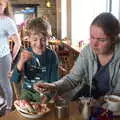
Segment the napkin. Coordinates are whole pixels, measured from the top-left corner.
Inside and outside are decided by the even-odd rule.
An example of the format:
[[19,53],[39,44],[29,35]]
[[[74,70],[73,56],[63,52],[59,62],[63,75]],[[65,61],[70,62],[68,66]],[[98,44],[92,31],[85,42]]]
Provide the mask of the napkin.
[[114,113],[106,109],[99,107],[92,107],[94,108],[90,108],[92,109],[91,112],[91,117],[90,115],[89,120],[113,120],[113,116],[114,118],[113,114]]

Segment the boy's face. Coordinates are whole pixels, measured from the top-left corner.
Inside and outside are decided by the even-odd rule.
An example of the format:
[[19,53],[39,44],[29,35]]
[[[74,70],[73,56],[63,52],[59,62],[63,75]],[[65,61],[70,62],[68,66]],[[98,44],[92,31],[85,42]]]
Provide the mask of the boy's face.
[[30,42],[31,46],[33,49],[44,50],[46,46],[46,41],[47,37],[46,37],[41,33],[38,34],[33,31],[31,31],[30,34]]

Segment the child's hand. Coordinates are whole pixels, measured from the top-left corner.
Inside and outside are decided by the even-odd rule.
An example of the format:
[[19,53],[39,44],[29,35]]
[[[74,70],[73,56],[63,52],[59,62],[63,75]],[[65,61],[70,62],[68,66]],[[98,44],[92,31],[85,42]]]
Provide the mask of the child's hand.
[[17,65],[18,70],[21,71],[23,68],[25,62],[33,58],[32,57],[33,55],[31,54],[33,53],[27,50],[23,50],[20,57],[19,61]]
[[33,53],[27,50],[23,50],[20,57],[20,61],[21,59],[23,63],[24,63],[29,60],[33,58],[32,57],[33,55],[31,54]]

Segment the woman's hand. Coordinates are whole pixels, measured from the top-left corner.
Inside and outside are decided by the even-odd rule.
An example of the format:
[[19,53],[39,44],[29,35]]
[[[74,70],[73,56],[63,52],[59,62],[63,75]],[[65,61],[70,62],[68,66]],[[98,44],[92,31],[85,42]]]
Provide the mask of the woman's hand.
[[38,92],[41,93],[50,92],[58,90],[56,89],[56,85],[53,83],[47,83],[41,82],[37,82],[38,83],[34,84],[33,88]]

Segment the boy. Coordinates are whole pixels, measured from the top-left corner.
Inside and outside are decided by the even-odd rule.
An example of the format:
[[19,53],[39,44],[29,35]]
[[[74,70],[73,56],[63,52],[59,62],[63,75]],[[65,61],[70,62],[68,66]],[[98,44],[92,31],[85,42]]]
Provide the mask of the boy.
[[37,19],[33,19],[28,25],[28,29],[30,34],[30,41],[31,47],[26,49],[21,52],[21,55],[19,60],[13,72],[11,79],[11,81],[16,83],[20,82],[22,76],[24,76],[24,82],[22,86],[21,97],[21,99],[30,100],[30,101],[39,102],[41,97],[39,93],[36,92],[33,88],[33,84],[39,81],[49,82],[50,83],[55,81],[58,80],[58,58],[55,52],[52,50],[46,47],[46,43],[49,37],[48,29],[48,25],[45,20],[44,20],[41,18],[35,18]]

